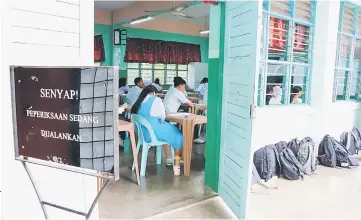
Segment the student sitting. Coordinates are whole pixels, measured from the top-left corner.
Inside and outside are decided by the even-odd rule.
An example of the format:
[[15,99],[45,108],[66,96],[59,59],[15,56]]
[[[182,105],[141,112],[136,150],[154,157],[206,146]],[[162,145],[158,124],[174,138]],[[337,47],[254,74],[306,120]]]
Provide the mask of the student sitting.
[[[144,88],[138,98],[134,104],[131,109],[131,114],[137,114],[147,119],[152,127],[156,136],[159,141],[164,141],[168,143],[176,150],[175,153],[176,156],[180,156],[183,143],[183,138],[182,134],[178,128],[171,124],[165,121],[165,111],[164,106],[161,99],[155,95],[157,90],[154,86],[150,85]],[[167,166],[169,166],[173,163],[169,146],[164,146],[166,154],[167,160]],[[150,137],[147,131],[143,130],[143,134],[146,142],[150,142]],[[176,174],[176,170],[179,174],[180,167],[174,167]]]
[[276,87],[273,87],[271,91],[272,91],[271,94],[272,96],[269,102],[270,105],[277,105],[281,104],[282,96],[282,89],[278,86],[274,86]]
[[163,88],[161,87],[159,78],[156,78],[153,84],[152,82],[152,85],[156,88],[158,92],[162,92]]
[[293,104],[302,104],[302,99],[301,99],[303,92],[301,87],[299,86],[294,86],[292,89],[292,93],[290,97],[290,103]]
[[197,89],[196,88],[196,93],[197,91],[200,95],[202,99],[203,98],[205,91],[205,86],[209,85],[208,84],[208,78],[206,77],[204,77],[201,82]]
[[166,94],[164,98],[164,104],[166,113],[176,113],[181,105],[182,104],[186,104],[190,107],[193,107],[193,103],[189,100],[188,99],[184,93],[185,89],[185,86],[186,82],[180,77],[175,77],[174,80],[174,86],[171,86]]
[[132,87],[129,91],[126,97],[126,99],[128,99],[129,104],[133,105],[138,98],[144,86],[144,83],[141,77],[138,77],[134,79],[134,84],[136,85]]
[[130,89],[128,85],[127,84],[127,79],[125,78],[120,78],[119,81],[119,87],[118,91],[119,95],[127,94],[128,93]]

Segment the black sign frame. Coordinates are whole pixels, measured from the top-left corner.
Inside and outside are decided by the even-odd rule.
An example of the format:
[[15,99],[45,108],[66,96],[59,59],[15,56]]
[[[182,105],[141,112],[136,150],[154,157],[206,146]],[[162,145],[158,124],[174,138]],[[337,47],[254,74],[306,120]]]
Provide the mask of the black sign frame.
[[[118,107],[119,103],[118,88],[118,67],[110,66],[68,66],[64,67],[58,66],[10,66],[11,97],[12,103],[14,144],[15,160],[24,162],[53,168],[87,175],[116,181],[119,180],[119,149],[118,126]],[[68,165],[46,160],[39,159],[22,155],[19,152],[18,132],[17,119],[16,101],[15,84],[15,73],[14,69],[18,67],[27,68],[78,68],[82,70],[92,68],[97,69],[101,68],[105,68],[112,69],[113,74],[112,78],[113,93],[112,97],[113,133],[113,159],[114,165],[113,172],[99,171],[91,169]]]

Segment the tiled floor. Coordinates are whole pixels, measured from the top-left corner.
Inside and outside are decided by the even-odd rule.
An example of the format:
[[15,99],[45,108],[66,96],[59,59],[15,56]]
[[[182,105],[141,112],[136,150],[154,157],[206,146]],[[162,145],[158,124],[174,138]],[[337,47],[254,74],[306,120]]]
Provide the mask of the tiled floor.
[[191,173],[190,177],[181,176],[175,177],[171,168],[166,168],[164,164],[160,165],[155,164],[154,150],[149,151],[148,164],[146,172],[146,177],[142,179],[142,183],[140,187],[135,184],[136,178],[130,169],[132,164],[131,155],[121,155],[120,168],[121,180],[110,184],[101,197],[99,202],[100,216],[101,219],[121,219],[128,218],[137,219],[144,218],[185,206],[213,197],[216,195],[212,190],[208,189],[204,186],[204,145],[196,144],[193,148]]

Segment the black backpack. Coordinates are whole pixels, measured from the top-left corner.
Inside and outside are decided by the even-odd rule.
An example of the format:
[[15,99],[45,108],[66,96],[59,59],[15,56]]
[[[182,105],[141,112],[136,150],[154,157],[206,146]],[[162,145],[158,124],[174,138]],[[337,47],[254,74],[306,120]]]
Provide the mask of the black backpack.
[[270,180],[273,176],[280,176],[280,171],[281,167],[278,152],[275,146],[276,145],[268,145],[262,148],[261,148],[254,153],[253,161],[257,171],[261,179],[263,179],[266,181]]
[[282,170],[282,171],[281,175],[286,179],[290,180],[294,180],[303,179],[303,177],[305,173],[305,171],[303,167],[299,162],[290,148],[284,148],[282,152],[280,154],[280,159]]
[[296,138],[294,139],[293,139],[288,143],[287,147],[291,149],[295,156],[297,157],[298,153],[300,149],[300,141]]
[[319,146],[318,157],[320,164],[325,165],[323,166],[334,167],[336,166],[341,167],[348,167],[359,166],[359,164],[357,158],[353,156],[352,155],[346,148],[346,147],[332,137],[328,135],[326,135],[321,142]]

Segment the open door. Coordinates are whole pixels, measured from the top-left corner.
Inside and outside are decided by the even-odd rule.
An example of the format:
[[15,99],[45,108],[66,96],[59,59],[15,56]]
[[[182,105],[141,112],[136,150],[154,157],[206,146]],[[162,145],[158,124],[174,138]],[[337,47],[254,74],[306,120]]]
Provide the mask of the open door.
[[261,1],[225,1],[225,33],[224,56],[223,97],[221,144],[219,187],[219,195],[239,219],[245,219],[246,204],[249,181],[251,171],[250,167],[252,124],[256,75],[258,71],[258,49],[261,15]]

